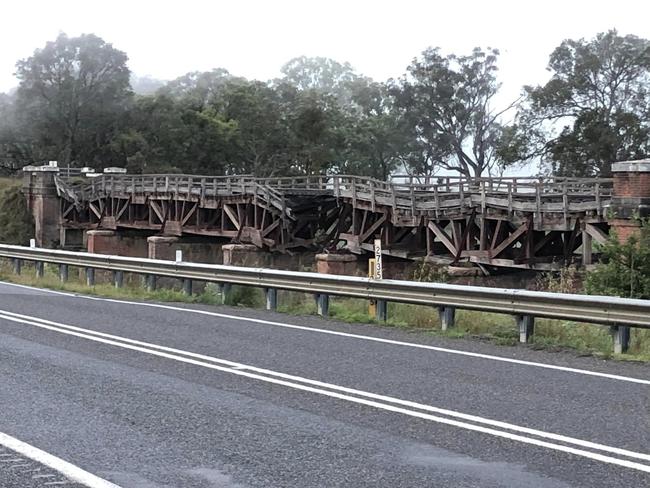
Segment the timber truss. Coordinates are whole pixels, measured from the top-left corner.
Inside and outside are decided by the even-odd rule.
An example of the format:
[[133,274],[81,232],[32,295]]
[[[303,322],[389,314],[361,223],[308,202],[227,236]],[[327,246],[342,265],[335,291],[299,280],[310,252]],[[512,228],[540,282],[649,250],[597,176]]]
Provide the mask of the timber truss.
[[387,182],[352,176],[325,176],[294,178],[212,177],[177,175],[103,175],[75,183],[62,178],[56,178],[61,204],[61,223],[63,227],[81,229],[139,229],[172,236],[193,235],[227,239],[232,242],[251,243],[262,249],[285,252],[295,249],[312,250],[343,247],[354,253],[372,252],[374,239],[381,238],[385,254],[408,259],[428,257],[450,263],[468,261],[481,265],[544,269],[571,262],[579,251],[584,262],[590,262],[592,241],[605,242],[609,228],[605,214],[611,199],[611,179],[589,179],[490,178],[469,180],[447,177],[421,181],[403,178]]

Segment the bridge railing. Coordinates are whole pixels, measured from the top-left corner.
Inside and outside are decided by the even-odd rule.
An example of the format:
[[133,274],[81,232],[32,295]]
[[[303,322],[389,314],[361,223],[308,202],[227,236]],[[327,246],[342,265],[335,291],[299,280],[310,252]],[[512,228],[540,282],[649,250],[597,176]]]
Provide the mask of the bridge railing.
[[416,214],[420,212],[439,211],[446,208],[482,205],[499,206],[514,211],[558,212],[575,210],[594,211],[600,216],[608,204],[612,191],[612,179],[596,178],[496,178],[428,177],[423,180],[416,177],[408,177],[408,181],[399,181],[395,178],[389,182],[367,177],[348,175],[322,175],[295,177],[256,178],[249,175],[233,176],[161,175],[129,175],[110,174],[99,176],[80,183],[68,183],[64,197],[73,191],[81,201],[109,195],[152,195],[165,194],[182,195],[198,198],[238,195],[254,196],[262,192],[281,210],[285,194],[314,192],[352,199],[354,206],[358,202],[364,202],[374,208],[378,205],[389,206],[399,210]]
[[[620,353],[626,349],[629,338],[629,327],[650,328],[650,301],[612,297],[553,293],[395,280],[383,280],[326,274],[181,262],[54,250],[0,244],[0,257],[11,259],[15,273],[21,272],[23,262],[35,262],[37,275],[43,276],[43,263],[58,265],[60,278],[64,282],[68,277],[68,265],[86,268],[87,285],[95,285],[95,269],[112,270],[115,286],[123,286],[123,273],[134,273],[146,275],[149,288],[155,288],[155,277],[160,276],[182,279],[185,293],[191,293],[193,280],[215,283],[227,294],[230,285],[243,285],[263,288],[267,295],[267,309],[274,309],[277,305],[277,289],[317,294],[320,314],[327,315],[330,295],[439,307],[443,327],[452,327],[455,308],[516,315],[522,342],[528,342],[533,334],[535,317],[569,320],[610,326],[615,338],[615,350]],[[376,307],[380,314],[385,314],[386,307]],[[386,315],[379,315],[378,319],[385,320]]]

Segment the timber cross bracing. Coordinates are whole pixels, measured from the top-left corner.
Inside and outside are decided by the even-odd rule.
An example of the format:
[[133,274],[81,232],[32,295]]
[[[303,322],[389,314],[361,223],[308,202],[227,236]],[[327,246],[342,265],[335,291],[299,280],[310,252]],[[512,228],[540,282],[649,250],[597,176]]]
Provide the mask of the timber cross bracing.
[[387,253],[398,257],[437,256],[450,262],[469,261],[486,265],[542,268],[569,261],[584,242],[602,242],[608,231],[606,212],[611,203],[612,180],[567,178],[482,178],[469,180],[455,177],[438,177],[426,179],[396,178],[389,182],[354,176],[321,176],[286,178],[256,178],[248,176],[214,177],[179,175],[107,175],[77,181],[56,177],[56,184],[61,203],[62,225],[67,228],[88,229],[143,229],[174,236],[193,235],[220,237],[276,251],[295,249],[320,249],[344,244],[347,249],[356,253],[371,251],[373,239],[380,236]]

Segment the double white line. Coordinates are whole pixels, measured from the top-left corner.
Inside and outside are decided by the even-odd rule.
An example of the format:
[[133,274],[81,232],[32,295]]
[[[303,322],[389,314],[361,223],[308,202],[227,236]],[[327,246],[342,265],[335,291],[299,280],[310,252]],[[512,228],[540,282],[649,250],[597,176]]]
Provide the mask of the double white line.
[[214,370],[354,403],[489,435],[579,456],[598,461],[650,473],[650,454],[646,454],[520,426],[508,423],[383,395],[345,387],[231,361],[104,333],[21,314],[0,310],[0,319],[44,329],[97,342]]

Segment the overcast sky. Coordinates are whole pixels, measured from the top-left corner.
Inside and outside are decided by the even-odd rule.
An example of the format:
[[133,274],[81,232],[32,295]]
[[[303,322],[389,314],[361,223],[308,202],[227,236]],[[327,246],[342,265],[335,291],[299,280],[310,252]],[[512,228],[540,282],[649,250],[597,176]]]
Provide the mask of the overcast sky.
[[189,71],[225,67],[233,74],[265,80],[278,76],[281,65],[296,55],[325,56],[351,63],[360,72],[379,80],[401,75],[413,57],[429,46],[440,46],[444,52],[467,53],[475,46],[498,47],[502,53],[500,68],[506,98],[516,97],[522,85],[543,82],[548,75],[546,68],[549,53],[565,38],[591,37],[599,32],[615,28],[621,33],[650,38],[650,2],[625,0],[473,1],[352,0],[294,1],[287,0],[245,1],[148,0],[59,1],[9,0],[2,5],[2,27],[0,31],[0,91],[7,91],[18,83],[13,76],[16,61],[29,55],[63,31],[72,36],[84,33],[95,33],[128,54],[130,67],[135,74],[170,80]]

